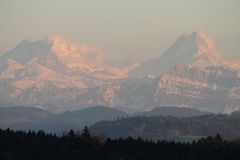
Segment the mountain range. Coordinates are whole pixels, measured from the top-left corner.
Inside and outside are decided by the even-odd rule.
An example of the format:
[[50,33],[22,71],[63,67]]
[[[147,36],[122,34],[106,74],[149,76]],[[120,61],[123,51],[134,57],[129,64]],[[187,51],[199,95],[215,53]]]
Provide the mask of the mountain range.
[[99,49],[91,45],[83,43],[77,43],[65,38],[58,36],[50,36],[44,39],[35,41],[29,41],[25,40],[20,43],[13,49],[0,57],[0,106],[37,106],[52,112],[61,112],[81,109],[86,107],[95,106],[107,106],[124,110],[129,113],[134,112],[149,111],[158,106],[173,106],[194,108],[205,112],[230,113],[240,109],[240,63],[232,63],[223,58],[214,45],[213,39],[202,31],[197,31],[190,34],[185,34],[181,36],[157,59],[130,66],[119,68],[109,64],[104,60],[104,53]]
[[52,113],[41,108],[31,107],[16,106],[14,107],[0,107],[0,128],[11,128],[17,130],[43,130],[47,132],[56,133],[61,133],[62,131],[66,131],[72,129],[79,131],[83,129],[85,126],[89,126],[93,125],[98,122],[103,121],[111,121],[120,119],[124,117],[143,116],[149,117],[156,116],[175,116],[180,118],[185,117],[189,117],[206,115],[211,113],[202,112],[198,110],[189,108],[167,107],[157,107],[152,110],[153,111],[137,113],[132,115],[126,113],[120,110],[114,108],[102,106],[88,107],[83,109],[72,111],[67,111],[63,113]]
[[17,130],[33,130],[37,131],[39,130],[43,130],[47,132],[56,133],[58,134],[68,130],[73,129],[78,131],[82,130],[85,126],[89,126],[94,124],[97,122],[104,120],[115,120],[121,117],[127,116],[127,114],[117,109],[101,106],[90,107],[75,111],[67,111],[63,113],[58,114],[49,112],[40,108],[32,107],[27,107],[18,106],[14,107],[0,107],[0,128],[11,128]]

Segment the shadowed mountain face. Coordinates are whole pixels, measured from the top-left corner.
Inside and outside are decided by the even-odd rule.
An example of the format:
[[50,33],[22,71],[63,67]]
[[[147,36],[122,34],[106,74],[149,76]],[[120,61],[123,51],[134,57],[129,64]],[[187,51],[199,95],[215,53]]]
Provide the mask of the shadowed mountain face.
[[30,106],[43,106],[46,110],[54,112],[63,112],[69,110],[76,110],[81,109],[81,106],[97,106],[101,105],[119,108],[123,107],[134,112],[151,110],[156,106],[162,106],[193,107],[200,110],[210,112],[231,112],[240,109],[240,69],[239,64],[232,64],[227,61],[219,54],[215,48],[211,37],[200,30],[189,35],[183,35],[161,56],[155,60],[145,62],[134,67],[118,68],[112,66],[106,63],[103,58],[103,52],[99,49],[88,44],[76,43],[65,38],[57,36],[52,36],[46,39],[33,42],[27,41],[23,41],[11,51],[0,57],[0,105],[9,106],[15,106],[19,105]]

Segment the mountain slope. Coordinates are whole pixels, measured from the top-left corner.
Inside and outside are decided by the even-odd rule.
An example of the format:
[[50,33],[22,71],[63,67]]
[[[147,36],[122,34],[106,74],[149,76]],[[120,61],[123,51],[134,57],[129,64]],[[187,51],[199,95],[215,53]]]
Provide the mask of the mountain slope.
[[31,107],[27,107],[18,106],[14,107],[0,107],[0,125],[3,126],[10,126],[11,124],[26,123],[31,123],[37,121],[39,121],[52,115],[50,112],[43,110],[39,108]]
[[50,122],[65,123],[74,124],[80,128],[83,128],[84,126],[88,126],[93,124],[102,120],[113,120],[126,116],[127,114],[122,111],[119,110],[114,108],[101,106],[97,106],[95,107],[91,107],[79,110],[80,111],[68,111],[61,114],[57,114],[51,117],[49,117],[48,121]]
[[215,48],[211,37],[207,36],[205,32],[199,31],[191,34],[182,36],[158,59],[146,62],[142,64],[137,68],[130,71],[129,75],[134,78],[149,77],[155,77],[151,85],[150,90],[147,95],[148,99],[144,98],[143,102],[149,102],[143,105],[151,104],[151,106],[155,106],[159,105],[164,106],[177,106],[194,107],[198,109],[213,112],[230,112],[240,109],[240,96],[239,92],[240,82],[240,69],[238,65],[232,64],[226,60],[219,54]]

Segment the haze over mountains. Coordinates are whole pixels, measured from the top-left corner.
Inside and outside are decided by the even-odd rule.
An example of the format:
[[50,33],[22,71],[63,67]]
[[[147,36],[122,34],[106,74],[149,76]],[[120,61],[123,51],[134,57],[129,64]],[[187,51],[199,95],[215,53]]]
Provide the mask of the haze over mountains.
[[80,131],[86,126],[94,125],[96,123],[102,121],[111,120],[111,121],[120,119],[124,117],[137,116],[144,116],[148,117],[157,116],[175,116],[180,118],[185,117],[202,116],[210,113],[201,112],[195,109],[188,108],[166,107],[157,107],[151,111],[147,112],[143,112],[131,115],[117,109],[109,107],[101,106],[90,107],[75,111],[67,111],[63,113],[58,113],[58,114],[47,111],[40,108],[32,107],[25,107],[18,106],[14,107],[0,107],[0,128],[11,128],[17,130],[30,130],[28,129],[35,130],[43,130],[47,132],[56,133],[60,133],[64,131],[72,129]]
[[178,38],[168,50],[157,59],[145,62],[136,66],[130,66],[123,68],[117,68],[106,63],[103,58],[103,54],[101,50],[87,44],[76,43],[62,37],[56,36],[52,36],[46,39],[35,41],[24,41],[19,44],[12,50],[0,57],[0,105],[5,106],[40,106],[49,111],[57,112],[61,112],[69,110],[76,110],[87,107],[103,105],[117,108],[128,111],[147,111],[151,110],[157,106],[167,106],[190,107],[209,112],[231,112],[240,109],[240,63],[233,64],[224,59],[215,48],[212,38],[202,31],[198,31],[188,35],[183,35]]
[[72,129],[80,131],[86,126],[90,126],[97,122],[104,120],[115,120],[118,118],[126,116],[127,114],[119,110],[113,108],[101,106],[91,107],[83,109],[76,111],[69,111],[59,114],[55,114],[39,108],[29,107],[23,107],[20,106],[16,107],[4,107],[0,108],[0,129],[7,128],[11,128],[17,130],[34,130],[36,131],[41,129],[47,132],[56,133],[61,133],[64,131]]

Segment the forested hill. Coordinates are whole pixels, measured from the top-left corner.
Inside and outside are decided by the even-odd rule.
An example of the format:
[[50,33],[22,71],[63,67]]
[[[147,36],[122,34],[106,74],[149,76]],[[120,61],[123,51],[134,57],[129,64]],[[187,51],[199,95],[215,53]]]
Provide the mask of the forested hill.
[[161,141],[155,142],[147,140],[143,140],[140,138],[134,139],[130,137],[123,139],[106,139],[102,136],[91,136],[91,135],[86,127],[82,134],[78,135],[72,130],[68,133],[61,137],[57,137],[51,134],[46,134],[42,131],[36,132],[32,131],[27,133],[26,132],[6,130],[0,130],[0,159],[3,160],[73,160],[127,160],[159,160],[157,159],[166,160],[202,160],[206,159],[213,160],[239,160],[240,156],[240,141],[234,141],[230,142],[224,140],[218,135],[197,141],[199,142],[187,143],[180,143]]
[[187,139],[191,139],[195,137],[200,137],[213,136],[219,133],[221,135],[225,138],[231,140],[240,138],[240,112],[236,112],[231,115],[208,115],[192,117],[181,118],[169,116],[165,117],[164,116],[148,117],[134,117],[124,118],[114,121],[103,121],[96,124],[90,127],[90,130],[95,133],[104,133],[111,138],[126,137],[130,136],[135,137],[141,136],[141,137],[155,140],[162,139],[178,140],[183,138]]

